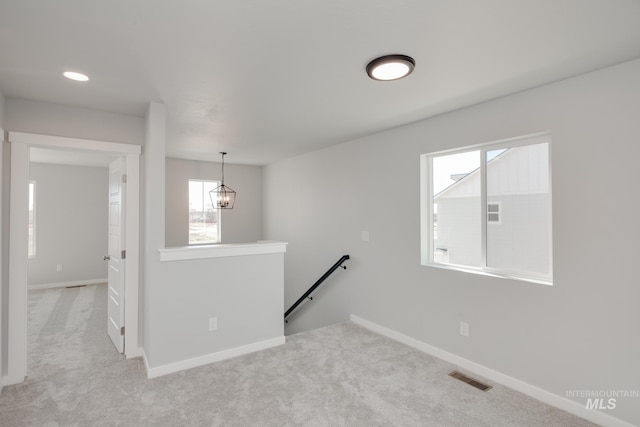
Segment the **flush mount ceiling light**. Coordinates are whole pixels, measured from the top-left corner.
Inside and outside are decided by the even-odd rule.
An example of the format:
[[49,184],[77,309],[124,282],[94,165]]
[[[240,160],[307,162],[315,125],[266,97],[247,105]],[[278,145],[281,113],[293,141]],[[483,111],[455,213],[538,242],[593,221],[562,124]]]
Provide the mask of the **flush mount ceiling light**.
[[234,204],[235,202],[236,192],[229,187],[225,186],[224,181],[224,156],[228,153],[224,152],[219,152],[222,156],[222,162],[221,185],[210,191],[210,196],[212,203],[214,209],[233,209]]
[[64,71],[63,76],[71,80],[83,82],[89,81],[89,77],[83,74],[77,72],[69,71]]
[[370,78],[381,81],[390,81],[400,79],[409,75],[413,70],[415,66],[415,62],[413,58],[405,55],[394,54],[380,57],[373,60],[367,65],[366,70]]

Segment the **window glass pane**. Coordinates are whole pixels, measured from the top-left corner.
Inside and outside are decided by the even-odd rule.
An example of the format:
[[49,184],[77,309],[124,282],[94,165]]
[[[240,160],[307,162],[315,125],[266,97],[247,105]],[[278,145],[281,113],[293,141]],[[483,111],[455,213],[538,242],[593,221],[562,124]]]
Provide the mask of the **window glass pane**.
[[522,138],[447,152],[422,155],[422,173],[429,173],[423,183],[429,183],[421,198],[422,214],[422,261],[424,265],[437,264],[450,266],[454,269],[468,267],[465,271],[482,270],[498,276],[538,281],[551,285],[552,273],[551,187],[550,183],[549,136],[535,136],[526,139]]
[[433,157],[432,179],[433,187],[433,235],[434,262],[480,267],[482,262],[481,255],[481,236],[480,159],[480,150]]
[[219,211],[213,209],[209,193],[220,184],[216,181],[211,181],[189,180],[189,244],[208,243],[216,243],[220,241],[219,230]]
[[550,203],[548,149],[548,143],[541,143],[499,150],[487,151],[486,156],[487,186],[487,195],[488,213],[493,211],[489,208],[499,200],[499,223],[493,221],[493,214],[487,214],[486,246],[487,266],[505,271],[550,275],[551,258],[550,253],[551,242]]

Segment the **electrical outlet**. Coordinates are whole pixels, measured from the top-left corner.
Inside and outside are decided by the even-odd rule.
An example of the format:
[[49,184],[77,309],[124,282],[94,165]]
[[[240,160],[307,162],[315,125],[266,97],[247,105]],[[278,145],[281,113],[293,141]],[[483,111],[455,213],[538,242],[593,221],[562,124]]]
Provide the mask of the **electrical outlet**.
[[370,241],[370,235],[369,231],[362,231],[361,234],[361,240],[366,242]]
[[209,319],[209,331],[213,331],[217,330],[218,326],[216,317]]
[[62,264],[58,264],[57,266],[56,264],[56,271],[58,272],[62,272],[63,270],[63,266]]
[[469,324],[468,322],[460,321],[460,335],[467,337],[469,337]]

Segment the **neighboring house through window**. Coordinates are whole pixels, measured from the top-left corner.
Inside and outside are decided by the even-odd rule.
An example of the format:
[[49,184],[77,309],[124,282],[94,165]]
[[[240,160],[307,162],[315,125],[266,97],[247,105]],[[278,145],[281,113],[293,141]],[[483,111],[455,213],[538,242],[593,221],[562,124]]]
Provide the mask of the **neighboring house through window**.
[[189,244],[202,244],[219,243],[221,239],[220,227],[221,223],[220,219],[219,210],[214,210],[210,197],[209,192],[221,184],[217,181],[193,180],[189,180],[189,205],[188,209],[189,221]]
[[550,135],[516,139],[444,152],[431,153],[422,155],[422,264],[515,278],[551,284],[552,278],[551,197],[549,150]]

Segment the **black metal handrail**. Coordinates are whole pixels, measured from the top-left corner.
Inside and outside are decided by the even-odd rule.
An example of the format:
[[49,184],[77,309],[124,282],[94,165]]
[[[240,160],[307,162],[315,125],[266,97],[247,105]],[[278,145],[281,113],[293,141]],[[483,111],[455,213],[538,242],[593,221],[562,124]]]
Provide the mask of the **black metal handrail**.
[[285,323],[287,321],[287,317],[303,302],[308,298],[312,301],[311,293],[323,283],[334,271],[340,267],[346,270],[346,266],[342,266],[343,263],[350,258],[349,255],[344,255],[328,270],[295,302],[284,314]]

